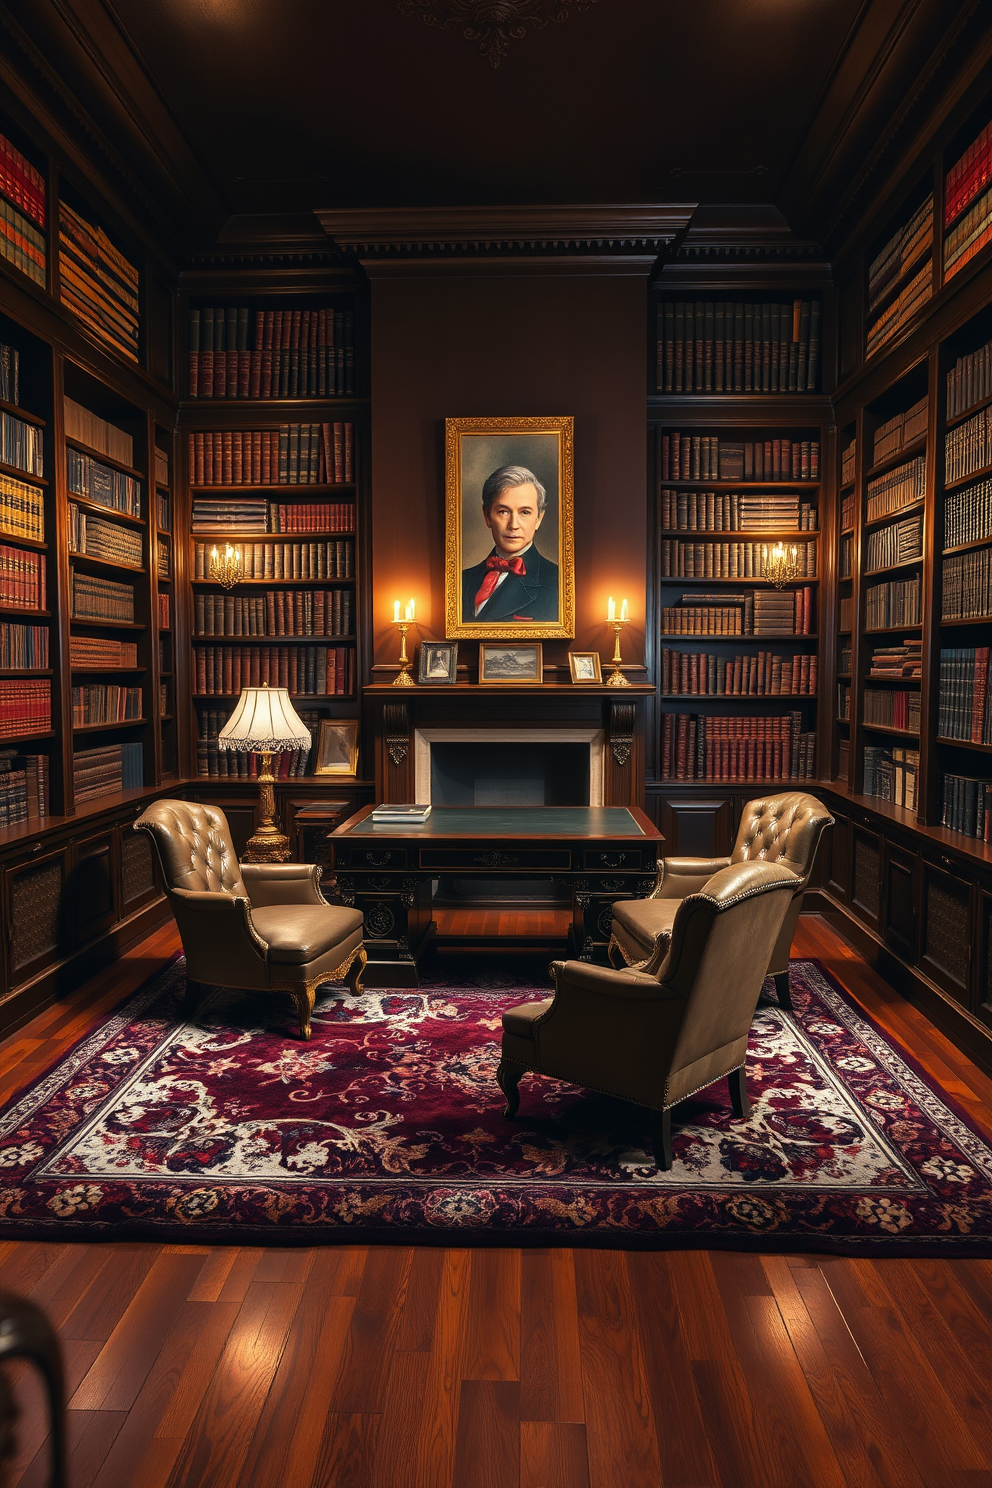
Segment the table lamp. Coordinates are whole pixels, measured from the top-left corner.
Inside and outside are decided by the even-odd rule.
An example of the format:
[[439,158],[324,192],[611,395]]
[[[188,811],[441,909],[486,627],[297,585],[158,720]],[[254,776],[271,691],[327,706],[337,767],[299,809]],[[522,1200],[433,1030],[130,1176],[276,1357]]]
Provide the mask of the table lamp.
[[218,748],[237,752],[261,754],[261,772],[258,778],[261,824],[248,843],[243,857],[245,862],[282,862],[288,859],[290,851],[288,838],[279,831],[274,822],[275,809],[272,768],[272,754],[279,751],[309,749],[312,741],[309,730],[294,710],[287,688],[262,686],[243,689],[233,713],[218,736]]

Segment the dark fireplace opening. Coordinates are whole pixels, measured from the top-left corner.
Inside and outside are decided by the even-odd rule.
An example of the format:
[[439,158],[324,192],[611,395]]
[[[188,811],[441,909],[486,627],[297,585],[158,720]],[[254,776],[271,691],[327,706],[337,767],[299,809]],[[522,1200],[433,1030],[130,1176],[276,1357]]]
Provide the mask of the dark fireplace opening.
[[444,743],[436,742],[431,745],[431,802],[438,806],[583,806],[589,804],[590,769],[588,744],[572,742],[513,742],[495,743],[469,741]]

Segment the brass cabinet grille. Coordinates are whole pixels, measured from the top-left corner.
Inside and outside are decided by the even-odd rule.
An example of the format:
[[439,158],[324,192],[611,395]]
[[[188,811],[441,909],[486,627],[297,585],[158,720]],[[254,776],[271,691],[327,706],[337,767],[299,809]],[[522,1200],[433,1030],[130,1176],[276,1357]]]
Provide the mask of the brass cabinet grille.
[[46,957],[52,957],[58,950],[60,938],[63,866],[60,860],[22,869],[11,877],[11,943],[12,969],[16,971]]
[[874,919],[878,919],[880,908],[880,887],[881,881],[879,848],[877,842],[859,834],[855,835],[854,852],[854,901]]
[[146,833],[126,829],[121,832],[121,848],[123,895],[125,905],[146,896],[154,890],[155,884],[152,843]]
[[967,887],[942,876],[930,875],[927,881],[925,903],[926,958],[953,982],[962,988],[967,985],[969,965],[969,912]]

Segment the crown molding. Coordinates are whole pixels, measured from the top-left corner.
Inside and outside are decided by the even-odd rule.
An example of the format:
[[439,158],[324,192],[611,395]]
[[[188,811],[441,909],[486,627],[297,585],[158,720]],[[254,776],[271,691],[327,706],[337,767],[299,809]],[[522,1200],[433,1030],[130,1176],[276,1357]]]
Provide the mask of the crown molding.
[[592,257],[599,261],[634,258],[650,264],[687,231],[696,203],[668,203],[664,204],[603,205],[474,206],[361,209],[320,209],[315,213],[326,233],[340,249],[357,255],[363,262],[381,259],[442,259],[573,258]]

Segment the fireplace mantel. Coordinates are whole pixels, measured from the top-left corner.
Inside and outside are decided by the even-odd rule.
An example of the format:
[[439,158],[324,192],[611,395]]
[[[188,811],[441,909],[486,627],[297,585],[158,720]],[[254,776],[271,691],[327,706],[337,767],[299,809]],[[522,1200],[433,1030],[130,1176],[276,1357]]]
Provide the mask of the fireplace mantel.
[[644,707],[654,688],[638,683],[623,689],[555,683],[536,687],[488,686],[469,683],[399,688],[387,683],[377,683],[363,689],[368,723],[375,745],[376,798],[381,801],[409,802],[416,799],[416,734],[442,729],[447,737],[461,728],[478,737],[479,729],[513,730],[518,738],[532,730],[536,742],[556,733],[601,732],[605,742],[602,777],[602,805],[644,807]]

